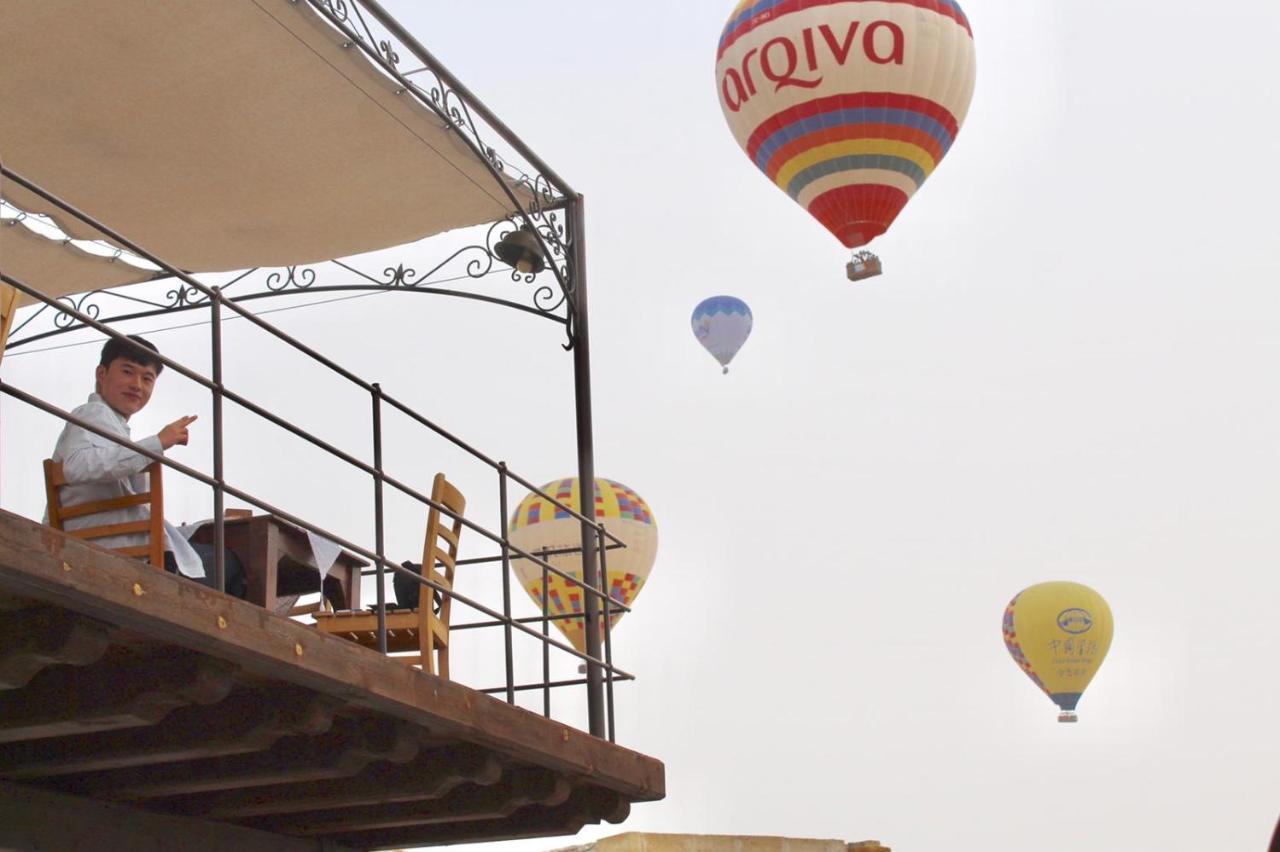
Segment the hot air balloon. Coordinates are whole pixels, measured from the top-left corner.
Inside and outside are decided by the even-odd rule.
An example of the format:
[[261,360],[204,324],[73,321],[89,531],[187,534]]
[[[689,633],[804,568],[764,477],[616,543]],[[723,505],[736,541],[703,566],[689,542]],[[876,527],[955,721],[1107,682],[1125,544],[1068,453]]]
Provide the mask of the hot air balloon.
[[723,373],[728,373],[728,365],[750,334],[753,322],[752,314],[745,302],[733,296],[714,296],[704,300],[694,309],[691,320],[693,332],[704,348],[722,365]]
[[[595,519],[604,523],[607,531],[625,543],[626,548],[608,549],[606,556],[609,596],[613,600],[630,607],[649,576],[656,554],[658,535],[652,512],[641,497],[626,486],[611,480],[596,478],[595,483]],[[513,545],[536,555],[543,548],[551,550],[581,547],[581,521],[539,495],[533,492],[519,504],[511,520],[509,539]],[[549,572],[547,586],[547,610],[550,615],[568,615],[585,612],[583,589]],[[513,559],[512,566],[523,588],[541,609],[543,589],[543,568],[526,559]],[[581,503],[577,478],[566,478],[545,484],[541,490],[580,512]],[[553,622],[578,650],[585,653],[585,627],[583,617],[558,619]],[[578,579],[582,579],[582,562],[580,552],[547,556],[548,563]],[[611,628],[624,613],[611,613]]]
[[1077,703],[1101,664],[1111,644],[1113,627],[1111,612],[1105,600],[1092,588],[1073,582],[1058,581],[1037,584],[1022,591],[1008,604],[1003,617],[1003,636],[1007,649],[1017,664],[1060,708],[1059,722],[1075,722]]
[[[955,0],[877,0],[871,3],[842,0],[741,0],[731,14],[719,41],[716,71],[721,106],[736,141],[762,172],[852,250],[884,233],[950,148],[967,113],[975,82],[974,44],[968,20]],[[851,280],[879,273],[879,264],[857,255],[847,269]]]

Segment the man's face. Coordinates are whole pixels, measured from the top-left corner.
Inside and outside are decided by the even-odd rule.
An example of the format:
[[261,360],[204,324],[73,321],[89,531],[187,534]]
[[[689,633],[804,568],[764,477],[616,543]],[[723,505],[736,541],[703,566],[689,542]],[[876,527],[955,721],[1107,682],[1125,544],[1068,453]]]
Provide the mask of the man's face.
[[127,419],[142,409],[148,402],[152,393],[157,376],[154,366],[145,366],[123,357],[117,357],[107,366],[98,366],[96,370],[97,390],[110,407]]

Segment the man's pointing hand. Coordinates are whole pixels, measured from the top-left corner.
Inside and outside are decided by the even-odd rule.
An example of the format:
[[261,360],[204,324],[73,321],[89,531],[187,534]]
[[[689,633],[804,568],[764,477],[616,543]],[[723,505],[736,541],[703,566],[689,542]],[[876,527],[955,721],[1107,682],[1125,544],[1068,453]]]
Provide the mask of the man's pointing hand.
[[189,439],[188,426],[197,419],[197,415],[189,415],[178,419],[161,429],[158,436],[162,446],[166,450],[175,445],[186,445]]

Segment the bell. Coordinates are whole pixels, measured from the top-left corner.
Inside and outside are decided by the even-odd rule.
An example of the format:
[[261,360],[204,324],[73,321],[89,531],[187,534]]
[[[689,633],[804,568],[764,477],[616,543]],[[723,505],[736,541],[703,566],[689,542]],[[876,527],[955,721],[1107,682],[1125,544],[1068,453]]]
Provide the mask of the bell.
[[494,246],[494,252],[500,260],[516,269],[520,274],[535,274],[541,272],[545,266],[540,244],[531,230],[524,225],[507,235]]

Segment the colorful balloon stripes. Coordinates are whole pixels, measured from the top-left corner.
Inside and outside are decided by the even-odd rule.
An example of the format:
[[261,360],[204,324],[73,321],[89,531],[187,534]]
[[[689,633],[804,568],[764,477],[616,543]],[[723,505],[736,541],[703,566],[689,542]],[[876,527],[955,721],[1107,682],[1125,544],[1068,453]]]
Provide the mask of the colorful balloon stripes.
[[962,9],[950,0],[745,0],[737,5],[720,38],[716,71],[722,109],[736,140],[759,170],[810,213],[848,248],[859,247],[885,232],[951,148],[966,115],[974,87],[975,69],[972,33]]

